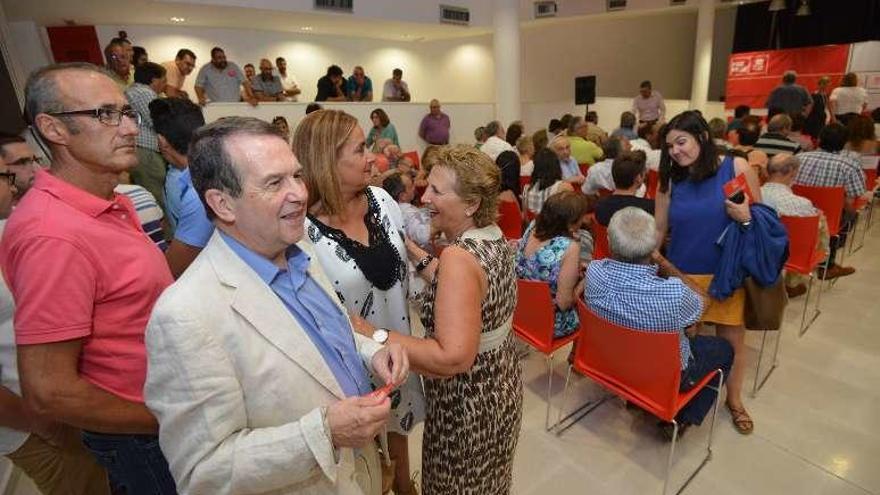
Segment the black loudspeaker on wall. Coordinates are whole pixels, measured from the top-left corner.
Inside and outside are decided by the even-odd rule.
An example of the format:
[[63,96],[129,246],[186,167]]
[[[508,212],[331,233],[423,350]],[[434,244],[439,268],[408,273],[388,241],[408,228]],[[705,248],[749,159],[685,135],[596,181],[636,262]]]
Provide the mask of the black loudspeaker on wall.
[[575,77],[575,105],[587,105],[595,103],[596,93],[596,76],[593,75],[589,76]]

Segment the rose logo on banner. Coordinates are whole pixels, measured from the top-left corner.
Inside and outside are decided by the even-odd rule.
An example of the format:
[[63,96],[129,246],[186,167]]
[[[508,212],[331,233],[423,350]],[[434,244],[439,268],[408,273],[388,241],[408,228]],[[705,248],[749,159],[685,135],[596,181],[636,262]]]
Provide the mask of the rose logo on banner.
[[750,74],[766,74],[768,70],[769,60],[769,54],[763,53],[762,54],[754,55],[751,60]]
[[729,76],[732,77],[741,76],[745,76],[750,73],[751,57],[732,57],[730,60]]

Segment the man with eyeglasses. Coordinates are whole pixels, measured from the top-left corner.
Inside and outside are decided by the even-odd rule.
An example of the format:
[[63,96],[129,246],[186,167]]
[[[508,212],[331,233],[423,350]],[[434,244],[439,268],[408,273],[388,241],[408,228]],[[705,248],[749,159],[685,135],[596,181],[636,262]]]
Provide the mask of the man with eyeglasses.
[[42,164],[42,159],[35,155],[34,151],[23,137],[11,134],[0,133],[0,159],[5,165],[8,171],[14,174],[15,179],[14,186],[13,205],[17,203],[32,186],[36,171]]
[[21,385],[26,409],[32,414],[82,429],[83,443],[127,495],[176,493],[175,485],[157,441],[158,423],[144,404],[143,389],[146,373],[146,352],[143,341],[146,324],[156,299],[173,280],[161,251],[143,231],[131,200],[114,192],[121,174],[137,165],[136,139],[141,116],[131,108],[108,72],[85,62],[45,66],[31,74],[25,89],[27,115],[54,157],[48,171],[37,170],[34,185],[10,218],[0,245],[0,264],[16,302],[15,329]]

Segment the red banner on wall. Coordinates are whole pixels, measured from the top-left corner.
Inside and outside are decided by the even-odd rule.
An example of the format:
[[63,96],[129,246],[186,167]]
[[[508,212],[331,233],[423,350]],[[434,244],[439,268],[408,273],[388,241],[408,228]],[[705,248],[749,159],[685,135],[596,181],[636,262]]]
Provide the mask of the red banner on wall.
[[794,70],[798,74],[797,83],[807,88],[811,93],[816,90],[818,79],[823,76],[831,77],[831,84],[829,89],[838,86],[846,69],[851,45],[828,45],[826,46],[755,52],[748,52],[732,54],[729,60],[725,108],[732,109],[739,105],[747,105],[753,108],[764,108],[767,97],[772,90],[780,84],[783,73],[788,70]]

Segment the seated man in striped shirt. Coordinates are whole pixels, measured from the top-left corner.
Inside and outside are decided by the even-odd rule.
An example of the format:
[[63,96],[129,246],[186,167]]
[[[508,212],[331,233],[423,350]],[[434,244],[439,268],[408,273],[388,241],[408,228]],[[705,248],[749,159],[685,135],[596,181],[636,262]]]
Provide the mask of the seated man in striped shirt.
[[796,142],[790,139],[788,136],[792,128],[792,119],[786,114],[777,114],[772,117],[768,123],[767,130],[758,140],[753,147],[756,149],[762,151],[770,158],[779,153],[784,153],[796,154],[802,151],[801,146]]
[[[696,335],[696,326],[702,314],[706,298],[699,289],[656,252],[656,227],[654,218],[642,209],[628,206],[614,214],[608,226],[609,246],[612,254],[611,258],[594,261],[587,266],[584,298],[587,305],[596,315],[616,325],[649,332],[677,333],[680,337],[681,391],[689,390],[710,371],[721,368],[725,377],[729,375],[734,355],[733,347],[724,339],[713,336]],[[716,392],[706,386],[676,416],[682,433],[689,425],[700,425],[715,400]],[[662,431],[671,440],[671,425],[661,424]],[[659,269],[672,276],[665,278],[658,275]],[[717,386],[717,377],[712,384]]]

